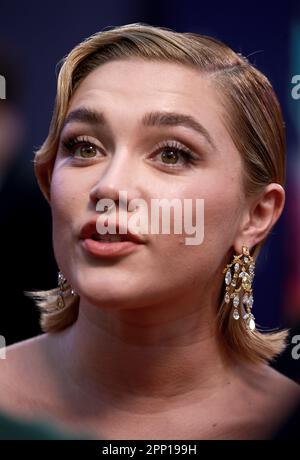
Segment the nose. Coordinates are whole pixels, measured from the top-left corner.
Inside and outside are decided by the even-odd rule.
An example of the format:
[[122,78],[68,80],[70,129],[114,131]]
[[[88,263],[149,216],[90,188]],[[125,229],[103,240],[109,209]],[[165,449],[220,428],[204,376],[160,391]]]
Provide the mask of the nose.
[[137,171],[138,167],[137,162],[132,157],[128,151],[120,151],[115,153],[100,172],[96,182],[92,187],[90,191],[90,200],[96,207],[98,200],[107,199],[113,200],[116,206],[120,207],[125,205],[125,201],[128,204],[132,199],[141,197],[141,191],[139,185],[139,179]]

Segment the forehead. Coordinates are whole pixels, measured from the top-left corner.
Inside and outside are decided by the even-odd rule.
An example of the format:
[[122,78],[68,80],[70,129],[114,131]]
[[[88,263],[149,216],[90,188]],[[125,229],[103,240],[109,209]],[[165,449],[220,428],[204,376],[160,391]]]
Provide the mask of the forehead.
[[100,101],[100,97],[103,103],[109,102],[115,105],[125,104],[129,110],[128,101],[131,100],[130,111],[150,105],[152,109],[172,109],[179,106],[196,113],[203,107],[210,107],[216,110],[222,110],[217,100],[216,92],[210,80],[197,70],[181,64],[158,61],[148,61],[136,58],[112,61],[101,65],[90,73],[80,84],[73,96],[71,103],[72,107],[86,101]]

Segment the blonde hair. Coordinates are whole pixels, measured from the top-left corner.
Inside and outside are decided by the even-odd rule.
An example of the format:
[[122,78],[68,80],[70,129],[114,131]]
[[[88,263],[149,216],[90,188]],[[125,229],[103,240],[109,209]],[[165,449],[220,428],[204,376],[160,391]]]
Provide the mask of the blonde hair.
[[[225,123],[235,145],[240,153],[244,167],[243,185],[246,197],[258,193],[269,183],[274,182],[284,185],[286,164],[284,124],[278,100],[268,79],[245,58],[214,38],[192,33],[178,33],[166,28],[156,27],[141,23],[135,23],[98,32],[77,45],[62,61],[58,77],[56,102],[48,136],[40,148],[35,152],[34,167],[38,182],[46,199],[50,200],[50,183],[62,125],[66,116],[71,97],[82,80],[94,69],[105,62],[133,57],[182,64],[196,69],[212,78],[217,89],[221,92],[226,114]],[[274,331],[266,333],[246,330],[244,321],[232,320],[232,316],[224,306],[224,290],[221,294],[219,308],[216,316],[218,335],[227,351],[239,359],[256,363],[271,360],[285,348],[285,340],[289,331]],[[79,297],[68,297],[65,308],[57,311],[56,304],[57,288],[46,291],[26,292],[35,300],[41,311],[41,326],[44,331],[55,332],[65,328],[77,320],[79,304]],[[256,246],[252,256],[256,259],[266,238]]]

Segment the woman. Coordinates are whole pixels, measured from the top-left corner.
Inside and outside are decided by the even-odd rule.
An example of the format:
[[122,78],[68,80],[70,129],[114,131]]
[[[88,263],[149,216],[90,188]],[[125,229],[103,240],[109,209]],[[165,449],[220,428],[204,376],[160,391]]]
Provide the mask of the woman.
[[[142,24],[130,24],[97,33],[74,48],[64,61],[59,74],[56,103],[48,138],[36,153],[35,170],[40,187],[51,208],[53,220],[53,248],[60,271],[58,289],[33,293],[42,311],[41,322],[45,334],[9,347],[0,372],[1,406],[13,412],[32,416],[44,414],[72,428],[88,430],[106,439],[263,439],[271,437],[292,411],[300,396],[299,386],[271,368],[268,362],[285,348],[286,330],[262,334],[255,326],[252,285],[256,258],[262,245],[281,214],[284,206],[285,147],[283,122],[278,101],[268,80],[243,57],[215,39],[190,33],[184,34]],[[148,205],[146,213],[155,199],[191,200],[194,217],[198,198],[204,203],[204,235],[199,244],[185,244],[187,231],[170,233],[133,231],[128,222],[139,210],[139,206],[124,206],[124,192],[128,202],[138,199]],[[101,241],[101,225],[111,225],[113,217],[128,241]],[[142,225],[148,216],[144,212]]]

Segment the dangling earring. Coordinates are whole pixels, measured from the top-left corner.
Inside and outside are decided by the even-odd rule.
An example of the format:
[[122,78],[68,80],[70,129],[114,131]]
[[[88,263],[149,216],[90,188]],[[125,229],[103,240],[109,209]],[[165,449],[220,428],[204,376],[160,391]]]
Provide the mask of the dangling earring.
[[58,274],[58,284],[59,290],[56,302],[58,310],[59,309],[61,309],[65,307],[65,302],[64,298],[68,291],[70,291],[70,294],[73,296],[77,295],[75,291],[68,285],[67,280],[61,271],[59,271]]
[[[229,264],[226,267],[223,271],[225,274],[225,282],[226,286],[224,300],[226,304],[230,304],[232,299],[233,311],[232,315],[235,320],[240,320],[240,312],[245,321],[248,329],[254,332],[255,328],[255,318],[251,311],[254,302],[253,297],[252,284],[255,274],[255,262],[249,251],[248,247],[244,245],[242,248],[242,254],[238,255],[234,255],[233,261]],[[233,268],[233,274],[232,271],[232,266]]]

